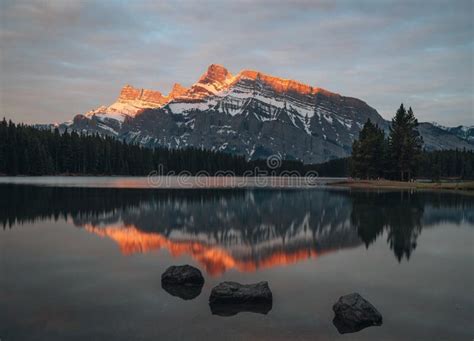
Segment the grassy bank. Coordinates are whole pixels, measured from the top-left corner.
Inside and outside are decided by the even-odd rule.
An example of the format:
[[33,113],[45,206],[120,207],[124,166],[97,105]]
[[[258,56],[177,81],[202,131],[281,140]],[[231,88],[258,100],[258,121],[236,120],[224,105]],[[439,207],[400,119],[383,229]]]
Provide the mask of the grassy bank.
[[334,182],[329,185],[336,186],[341,186],[355,188],[376,188],[399,189],[419,189],[442,190],[453,190],[474,191],[474,181],[445,182],[407,182],[384,180],[343,180],[345,181]]

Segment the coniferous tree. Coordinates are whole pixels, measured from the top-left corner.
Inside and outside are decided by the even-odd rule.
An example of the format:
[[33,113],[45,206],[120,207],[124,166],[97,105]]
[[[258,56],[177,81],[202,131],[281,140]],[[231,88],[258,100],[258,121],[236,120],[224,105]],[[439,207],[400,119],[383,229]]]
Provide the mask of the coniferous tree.
[[412,177],[415,173],[416,169],[422,149],[423,141],[417,129],[418,123],[411,108],[411,106],[407,112],[402,102],[391,124],[390,129],[389,139],[390,159],[392,163],[391,169],[394,169],[400,180],[410,181]]
[[384,155],[385,154],[384,149],[385,145],[384,140],[384,131],[372,123],[370,119],[368,119],[363,128],[359,134],[359,139],[353,142],[352,151],[352,172],[353,176],[366,179],[377,178],[383,175]]

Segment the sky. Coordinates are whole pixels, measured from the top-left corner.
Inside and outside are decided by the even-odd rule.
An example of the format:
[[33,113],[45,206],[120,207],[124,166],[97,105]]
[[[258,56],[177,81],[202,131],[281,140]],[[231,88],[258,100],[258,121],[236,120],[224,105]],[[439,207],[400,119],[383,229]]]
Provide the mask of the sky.
[[366,101],[387,119],[391,118],[401,102],[412,107],[419,121],[434,121],[449,126],[474,125],[474,39],[473,20],[473,0],[365,1],[304,0],[300,1],[203,1],[86,1],[52,0],[38,1],[0,0],[0,114],[17,122],[34,123],[64,122],[78,114],[115,101],[123,85],[130,84],[136,87],[152,89],[167,93],[175,82],[191,86],[212,63],[222,64],[234,74],[243,69],[253,69],[279,77],[288,78]]

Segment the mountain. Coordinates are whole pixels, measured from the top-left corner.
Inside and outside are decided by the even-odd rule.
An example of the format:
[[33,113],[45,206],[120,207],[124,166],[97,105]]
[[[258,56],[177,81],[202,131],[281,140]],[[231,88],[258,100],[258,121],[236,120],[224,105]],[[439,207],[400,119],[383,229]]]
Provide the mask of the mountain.
[[[168,95],[164,95],[158,91],[135,88],[129,85],[123,87],[117,101],[108,107],[102,106],[83,115],[78,115],[70,122],[60,125],[61,130],[66,128],[87,133],[98,133],[117,137],[130,143],[137,143],[147,147],[162,146],[177,148],[192,146],[244,155],[249,159],[259,159],[275,154],[287,159],[301,160],[307,163],[317,163],[350,155],[351,146],[363,125],[369,118],[387,131],[390,124],[382,118],[375,109],[359,99],[347,97],[295,81],[271,76],[257,71],[244,70],[233,76],[224,66],[212,64],[196,83],[188,89],[176,83]],[[459,148],[474,149],[474,141],[463,138],[453,131],[441,128],[429,123],[422,123],[419,129],[425,140],[425,147],[430,150]]]
[[472,143],[474,143],[474,126],[462,126],[462,125],[454,127],[448,127],[440,125],[435,122],[432,122],[432,126],[433,125],[440,129],[448,132],[457,136],[462,139]]
[[[458,149],[474,149],[474,128],[470,128],[462,126],[452,128],[440,126],[436,124],[425,122],[421,122],[418,127],[419,132],[423,136],[425,148],[430,151],[435,150]],[[468,134],[470,129],[470,135]]]

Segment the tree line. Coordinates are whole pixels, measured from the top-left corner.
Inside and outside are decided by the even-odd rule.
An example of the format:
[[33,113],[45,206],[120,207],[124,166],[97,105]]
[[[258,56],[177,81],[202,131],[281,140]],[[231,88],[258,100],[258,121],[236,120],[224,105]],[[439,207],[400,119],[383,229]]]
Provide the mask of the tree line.
[[176,174],[185,171],[189,174],[194,175],[204,172],[213,176],[218,172],[231,172],[236,175],[259,174],[263,172],[273,175],[278,175],[285,171],[298,171],[301,175],[306,169],[301,161],[283,160],[277,169],[269,168],[265,160],[259,160],[249,161],[243,156],[191,147],[180,149],[170,149],[162,147],[153,148],[147,148],[134,144],[128,144],[115,138],[101,136],[97,134],[82,134],[73,130],[60,133],[58,129],[51,130],[39,129],[31,126],[9,122],[4,119],[0,122],[0,174],[9,175],[140,175],[147,175],[154,170],[158,174],[167,175]]
[[[422,151],[420,156],[415,175],[419,178],[434,180],[438,180],[446,178],[470,180],[474,180],[474,151],[468,150],[442,150],[438,151]],[[324,163],[308,166],[317,172],[321,177],[347,177],[354,176],[352,161],[351,157],[337,159],[331,160]]]
[[213,175],[216,171],[232,169],[239,173],[243,173],[248,166],[244,157],[194,148],[175,150],[164,148],[151,149],[132,144],[128,144],[111,137],[104,137],[97,135],[80,134],[75,131],[60,133],[57,128],[53,131],[39,129],[26,125],[4,120],[0,122],[0,174],[15,175],[47,175],[70,174],[99,175],[146,175],[153,171],[160,171],[164,174],[186,170],[193,174],[203,169]]
[[423,152],[418,166],[417,173],[418,177],[436,180],[443,178],[455,178],[473,180],[474,178],[474,151],[460,150],[440,150],[442,151]]
[[401,107],[399,117],[393,122],[389,137],[385,138],[382,130],[369,121],[365,124],[353,146],[352,157],[332,160],[321,164],[307,165],[295,160],[283,160],[277,169],[270,168],[265,160],[247,161],[244,156],[193,148],[176,150],[160,147],[152,149],[126,143],[111,137],[103,137],[97,134],[80,134],[75,131],[60,133],[58,129],[45,130],[4,120],[0,121],[0,174],[12,175],[147,175],[156,170],[163,175],[185,171],[193,175],[203,171],[211,175],[221,172],[231,171],[236,175],[257,175],[265,172],[271,175],[279,175],[284,171],[296,172],[301,175],[314,170],[321,176],[342,177],[377,178],[381,177],[395,179],[403,176],[407,179],[415,176],[436,179],[447,177],[474,179],[474,152],[464,150],[424,152],[418,144],[421,138],[413,130],[416,126],[413,114],[409,114]]

